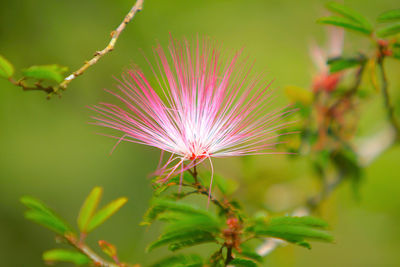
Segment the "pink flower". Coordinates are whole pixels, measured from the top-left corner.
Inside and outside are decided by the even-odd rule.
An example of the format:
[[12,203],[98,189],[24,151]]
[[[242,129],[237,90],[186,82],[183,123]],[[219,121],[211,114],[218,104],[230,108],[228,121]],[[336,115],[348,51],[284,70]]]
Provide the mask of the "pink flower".
[[289,122],[282,122],[283,118],[292,112],[285,107],[272,111],[266,111],[271,101],[270,82],[265,82],[259,77],[250,77],[252,65],[248,65],[246,60],[239,62],[240,51],[228,61],[222,58],[215,44],[210,41],[199,41],[192,47],[187,41],[179,42],[171,40],[167,54],[159,45],[154,51],[158,73],[152,68],[157,85],[152,84],[139,69],[128,70],[118,82],[119,92],[110,92],[120,101],[120,105],[101,103],[93,108],[98,114],[95,124],[111,128],[121,132],[122,136],[116,137],[119,143],[123,140],[155,147],[171,154],[168,160],[156,173],[163,177],[160,181],[165,182],[171,177],[208,159],[212,167],[211,158],[280,153],[272,151],[278,143],[277,137],[283,134],[278,132],[288,126]]

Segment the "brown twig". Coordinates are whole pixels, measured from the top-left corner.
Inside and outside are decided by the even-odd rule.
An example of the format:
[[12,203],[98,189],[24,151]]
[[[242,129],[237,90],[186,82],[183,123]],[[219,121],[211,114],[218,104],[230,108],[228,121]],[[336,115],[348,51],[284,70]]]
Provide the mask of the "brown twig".
[[388,90],[388,81],[384,65],[384,60],[385,58],[386,57],[382,56],[378,58],[378,66],[380,70],[381,78],[381,89],[384,101],[385,109],[386,109],[388,118],[391,124],[395,130],[396,132],[396,139],[399,139],[400,135],[400,125],[395,116],[394,108],[391,102]]
[[234,258],[233,259],[232,247],[227,247],[227,254],[225,262],[225,266],[229,266],[228,265]]
[[13,84],[17,86],[22,88],[25,91],[35,91],[33,90],[39,91],[43,91],[47,93],[48,94],[56,92],[55,88],[51,86],[44,86],[39,82],[37,82],[33,85],[35,86],[26,85],[28,84],[24,83],[24,79],[21,79],[17,81],[10,77],[8,80]]
[[64,80],[60,85],[61,89],[65,90],[71,81],[75,79],[79,76],[83,74],[88,68],[97,63],[97,61],[105,55],[113,50],[121,32],[125,29],[126,25],[133,19],[136,13],[142,10],[144,0],[137,0],[136,2],[119,26],[111,34],[111,39],[107,46],[102,50],[95,53],[93,58],[88,61],[86,61],[84,65],[64,79]]

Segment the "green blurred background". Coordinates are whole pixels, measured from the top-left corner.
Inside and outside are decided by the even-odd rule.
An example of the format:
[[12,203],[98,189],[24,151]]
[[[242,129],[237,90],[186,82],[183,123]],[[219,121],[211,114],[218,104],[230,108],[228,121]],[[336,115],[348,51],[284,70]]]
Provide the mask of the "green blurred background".
[[[257,1],[205,1],[147,0],[143,10],[121,35],[114,52],[104,57],[98,64],[72,83],[61,99],[55,98],[48,101],[42,92],[25,92],[0,79],[0,266],[42,266],[41,253],[56,246],[51,232],[23,219],[23,209],[18,200],[22,195],[29,194],[44,200],[70,221],[74,221],[83,200],[93,186],[99,185],[105,187],[104,202],[120,196],[128,196],[129,202],[120,212],[92,234],[89,240],[93,245],[99,238],[117,244],[122,260],[149,264],[167,252],[162,249],[146,254],[143,249],[158,233],[157,226],[149,229],[138,226],[152,193],[148,175],[156,168],[159,152],[154,149],[125,142],[110,157],[109,152],[116,141],[94,134],[100,130],[88,124],[91,113],[87,106],[102,100],[113,100],[101,89],[114,87],[113,75],[117,75],[132,63],[148,68],[140,49],[150,56],[152,46],[158,42],[166,47],[170,32],[175,38],[209,36],[219,41],[229,50],[245,47],[245,53],[256,59],[255,71],[266,71],[270,79],[275,78],[274,86],[279,96],[276,105],[285,102],[281,88],[287,85],[309,86],[313,69],[308,53],[308,46],[311,40],[324,41],[324,27],[314,23],[324,13],[324,1],[261,0]],[[320,215],[331,223],[337,244],[314,244],[312,251],[291,246],[278,249],[267,258],[265,266],[400,266],[400,180],[399,167],[400,149],[396,147],[387,152],[366,170],[366,177],[361,189],[361,200],[355,201],[348,184],[342,185],[321,210]],[[102,49],[109,40],[109,34],[120,22],[134,1],[122,0],[113,1],[99,0],[0,0],[0,53],[6,56],[18,69],[32,65],[56,63],[76,69],[97,50]],[[217,171],[239,181],[242,186],[235,197],[246,200],[246,206],[251,212],[263,207],[278,211],[288,210],[301,203],[318,188],[306,161],[291,161],[285,156],[262,156],[242,159],[216,160]],[[373,19],[382,11],[400,7],[399,0],[353,0],[344,2]],[[378,111],[381,107],[380,102],[371,100],[363,111],[364,133],[373,132],[383,124],[383,118]],[[392,92],[398,91],[400,65],[389,61],[393,83]],[[356,34],[347,34],[346,52],[360,49],[360,40]]]

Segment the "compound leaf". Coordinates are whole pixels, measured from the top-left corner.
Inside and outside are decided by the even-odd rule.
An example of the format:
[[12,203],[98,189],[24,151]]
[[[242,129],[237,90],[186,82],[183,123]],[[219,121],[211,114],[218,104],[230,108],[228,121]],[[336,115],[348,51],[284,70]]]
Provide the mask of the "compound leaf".
[[165,212],[173,212],[181,214],[187,214],[198,215],[209,216],[210,214],[209,212],[188,204],[175,201],[161,198],[155,198],[152,202],[149,209],[145,214],[141,225],[146,225],[151,224],[154,220],[158,219],[159,215]]
[[332,25],[340,27],[351,30],[356,31],[363,34],[369,35],[372,31],[372,30],[365,26],[355,22],[347,18],[343,17],[333,16],[329,16],[331,17],[324,17],[317,20],[317,23]]
[[361,25],[367,29],[371,32],[372,30],[372,26],[370,22],[362,15],[356,11],[342,4],[335,2],[330,2],[326,4],[326,8],[331,11],[341,15],[350,20]]
[[45,80],[54,81],[58,83],[62,82],[64,78],[63,73],[67,71],[67,67],[60,66],[56,64],[51,64],[53,65],[35,65],[23,70],[22,73],[24,76],[28,78],[32,78],[38,80]]
[[304,216],[300,217],[294,216],[281,216],[283,217],[278,217],[272,218],[269,222],[270,225],[279,225],[283,224],[288,225],[294,225],[307,226],[320,228],[324,228],[328,227],[328,223],[323,220],[322,219],[310,216]]
[[359,58],[346,58],[341,57],[337,58],[332,58],[327,61],[329,62],[327,62],[330,67],[330,72],[333,73],[340,71],[358,66],[364,62],[363,59]]
[[328,242],[332,242],[333,238],[331,234],[318,228],[323,228],[327,227],[327,223],[320,219],[309,216],[303,217],[295,217],[286,216],[282,217],[276,217],[269,220],[257,220],[255,224],[247,229],[249,232],[253,232],[258,236],[264,236],[278,238],[308,248],[312,247],[305,240],[314,240]]
[[397,20],[400,20],[400,9],[393,9],[395,10],[390,10],[383,13],[378,16],[377,21],[380,22],[385,22]]
[[173,251],[186,247],[191,246],[202,243],[208,242],[212,242],[216,240],[213,234],[207,231],[196,229],[192,229],[184,231],[177,231],[169,232],[160,236],[160,238],[148,246],[147,251],[150,251],[158,247],[165,245],[169,245],[168,248]]
[[378,36],[383,38],[395,35],[400,33],[400,23],[395,23],[397,24],[392,24],[384,27],[378,30],[377,33]]

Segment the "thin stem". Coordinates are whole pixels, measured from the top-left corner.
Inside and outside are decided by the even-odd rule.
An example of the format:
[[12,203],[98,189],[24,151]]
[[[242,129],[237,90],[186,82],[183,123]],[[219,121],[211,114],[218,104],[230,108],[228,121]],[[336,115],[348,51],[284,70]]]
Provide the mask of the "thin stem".
[[197,179],[198,174],[197,172],[196,159],[194,162],[193,173],[194,174],[192,174],[196,184],[197,182],[198,184],[198,177]]
[[380,70],[381,78],[381,85],[382,83],[381,89],[387,114],[389,120],[396,132],[396,139],[399,139],[400,135],[400,125],[395,116],[394,108],[391,102],[390,97],[388,90],[388,81],[384,65],[384,56],[381,56],[378,60],[378,66]]
[[[227,218],[236,218],[236,216],[234,210],[231,205],[225,203],[221,201],[220,201],[211,194],[208,188],[207,188],[200,183],[198,181],[198,174],[196,168],[196,164],[193,169],[193,171],[189,169],[187,170],[193,177],[195,182],[192,184],[182,184],[182,186],[187,186],[197,189],[194,191],[189,192],[183,196],[186,196],[191,194],[198,193],[204,195],[208,197],[210,201],[220,208],[224,213]],[[224,247],[228,248],[227,249],[227,253],[225,261],[225,266],[228,266],[230,262],[234,259],[233,256],[233,247],[237,248],[238,245],[234,243],[229,242],[229,243],[225,242],[222,246],[220,250],[221,252]]]
[[79,241],[75,236],[65,236],[65,237],[69,244],[76,248],[79,251],[88,257],[95,265],[95,266],[108,267],[119,267],[121,266],[115,263],[111,262],[110,262],[104,259],[93,251],[91,248],[84,243]]
[[8,80],[13,84],[17,86],[22,88],[25,91],[43,91],[49,94],[57,91],[56,90],[54,87],[50,86],[45,87],[39,82],[37,82],[33,85],[35,86],[30,86],[25,83],[23,79],[21,79],[17,81],[10,77]]
[[65,90],[71,81],[75,79],[80,75],[82,75],[88,68],[97,63],[97,61],[105,55],[113,50],[121,32],[125,29],[126,25],[133,19],[136,13],[142,10],[144,0],[137,0],[136,2],[119,26],[111,34],[111,39],[107,46],[102,50],[95,53],[93,58],[88,61],[86,61],[84,65],[64,79],[64,81],[60,84],[60,88]]
[[226,266],[233,260],[232,247],[227,247],[227,254],[225,262],[225,266]]
[[224,203],[220,201],[211,194],[209,194],[209,190],[204,186],[200,183],[198,181],[198,174],[196,168],[194,167],[193,171],[189,169],[188,168],[188,172],[191,174],[195,181],[195,183],[191,184],[182,184],[182,186],[188,186],[193,188],[197,190],[197,193],[208,196],[210,199],[210,201],[220,208],[226,214],[233,214],[234,212],[231,206]]

